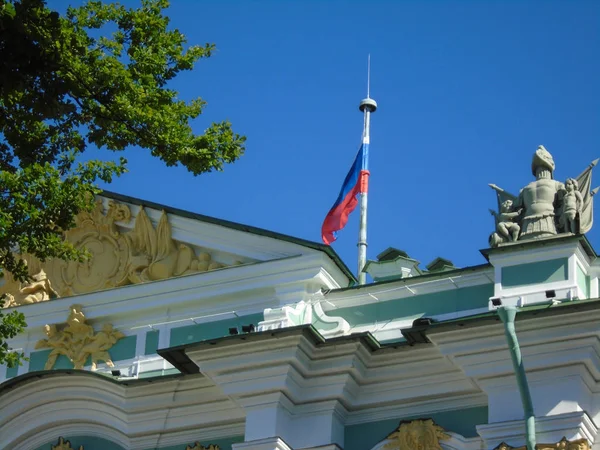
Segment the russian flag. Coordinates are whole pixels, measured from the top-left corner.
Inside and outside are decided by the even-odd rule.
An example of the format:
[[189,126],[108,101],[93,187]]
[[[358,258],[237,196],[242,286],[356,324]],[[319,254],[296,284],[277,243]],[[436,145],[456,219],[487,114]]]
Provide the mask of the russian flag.
[[322,227],[322,239],[325,244],[329,245],[337,239],[337,232],[344,228],[348,220],[349,214],[355,209],[358,204],[357,195],[363,193],[367,193],[369,176],[368,165],[368,151],[369,145],[368,138],[363,138],[362,144],[357,154],[353,164],[345,179],[338,197],[324,220]]

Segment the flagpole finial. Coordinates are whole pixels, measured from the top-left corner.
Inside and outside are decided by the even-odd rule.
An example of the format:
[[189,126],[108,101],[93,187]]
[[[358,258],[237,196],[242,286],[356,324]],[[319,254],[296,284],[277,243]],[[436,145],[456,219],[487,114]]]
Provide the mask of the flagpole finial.
[[366,110],[371,113],[376,111],[377,107],[376,101],[370,98],[370,54],[368,54],[367,80],[367,97],[360,102],[359,109],[362,113]]
[[364,112],[366,108],[368,111],[372,113],[376,111],[377,107],[377,105],[376,101],[368,97],[360,101],[359,110],[362,112]]

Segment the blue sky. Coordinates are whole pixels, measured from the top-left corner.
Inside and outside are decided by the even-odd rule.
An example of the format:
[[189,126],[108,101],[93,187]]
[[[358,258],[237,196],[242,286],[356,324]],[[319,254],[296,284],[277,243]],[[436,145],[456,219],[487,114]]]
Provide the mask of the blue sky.
[[[515,193],[532,179],[530,165],[533,152],[541,143],[555,156],[557,180],[579,174],[600,152],[600,2],[596,1],[285,1],[224,1],[174,0],[169,13],[173,23],[193,44],[216,43],[218,52],[173,83],[184,99],[200,96],[209,103],[204,113],[193,125],[200,133],[210,122],[229,119],[237,132],[248,136],[246,155],[222,172],[194,177],[182,168],[167,168],[143,150],[126,151],[130,172],[110,185],[110,190],[168,205],[320,242],[320,227],[357,152],[363,121],[357,106],[366,93],[366,55],[372,54],[372,96],[380,106],[373,116],[371,138],[368,256],[372,259],[390,245],[404,250],[424,266],[437,256],[447,257],[460,267],[486,262],[477,250],[485,248],[495,223],[487,209],[495,207],[495,193],[486,185],[491,182]],[[352,270],[356,270],[357,210],[333,247]],[[597,224],[587,236],[600,252],[600,216],[596,213]],[[600,168],[593,183],[600,185]]]

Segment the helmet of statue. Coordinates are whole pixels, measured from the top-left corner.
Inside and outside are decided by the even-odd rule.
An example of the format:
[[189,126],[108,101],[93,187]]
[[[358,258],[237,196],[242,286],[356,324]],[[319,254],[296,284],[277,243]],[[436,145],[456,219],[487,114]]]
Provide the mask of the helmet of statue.
[[532,166],[532,173],[535,177],[538,168],[543,168],[549,170],[553,179],[553,173],[555,169],[555,164],[552,155],[547,151],[543,145],[540,145],[533,155]]

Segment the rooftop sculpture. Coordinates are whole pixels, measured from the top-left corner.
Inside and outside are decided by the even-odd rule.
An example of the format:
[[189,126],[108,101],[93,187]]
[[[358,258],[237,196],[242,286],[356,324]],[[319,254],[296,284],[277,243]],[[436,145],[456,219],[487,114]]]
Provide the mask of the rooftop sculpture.
[[514,242],[551,237],[562,233],[584,234],[591,229],[593,221],[593,196],[600,188],[591,190],[591,180],[592,170],[599,160],[594,160],[577,178],[569,178],[563,183],[554,179],[555,164],[552,156],[543,146],[539,146],[534,154],[532,164],[532,173],[536,179],[523,188],[517,197],[493,184],[489,186],[497,192],[498,211],[489,210],[496,220],[496,230],[491,234],[489,241],[491,248]]

